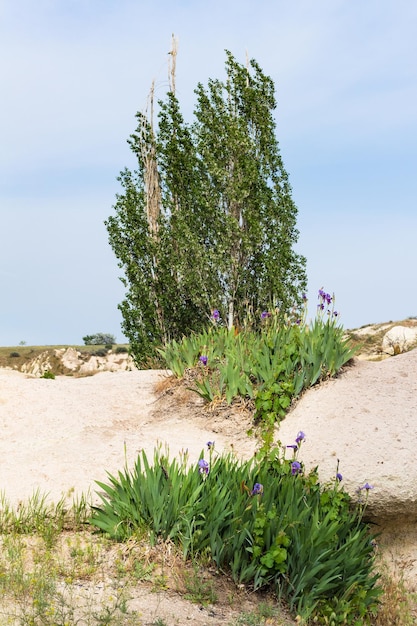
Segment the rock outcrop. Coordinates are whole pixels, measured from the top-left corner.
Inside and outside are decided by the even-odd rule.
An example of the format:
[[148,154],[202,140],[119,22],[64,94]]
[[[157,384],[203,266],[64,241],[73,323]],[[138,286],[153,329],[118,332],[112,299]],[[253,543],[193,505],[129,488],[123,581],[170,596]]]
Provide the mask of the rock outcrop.
[[367,325],[357,329],[345,330],[346,338],[353,342],[354,345],[358,346],[357,358],[364,360],[369,360],[378,361],[407,351],[417,346],[417,317],[411,317],[401,321]]
[[[322,482],[335,481],[336,470],[343,475],[343,485],[354,498],[367,498],[367,515],[382,526],[388,520],[397,524],[417,522],[417,466],[415,462],[417,403],[417,349],[378,362],[356,361],[336,378],[326,382],[306,393],[282,422],[276,436],[284,446],[292,444],[298,431],[303,430],[307,436],[299,452],[299,458],[308,470],[318,466],[319,475]],[[367,483],[373,487],[368,491],[362,488]]]
[[392,327],[384,336],[382,343],[382,351],[387,354],[392,355],[396,355],[407,351],[416,346],[417,342],[417,327],[410,327],[400,325]]
[[92,354],[79,351],[71,347],[66,348],[47,350],[38,355],[25,363],[20,367],[20,371],[30,375],[38,377],[43,376],[46,372],[50,372],[56,375],[69,375],[84,376],[106,371],[128,371],[136,369],[132,357],[126,352],[117,353],[112,351],[108,351],[102,355]]

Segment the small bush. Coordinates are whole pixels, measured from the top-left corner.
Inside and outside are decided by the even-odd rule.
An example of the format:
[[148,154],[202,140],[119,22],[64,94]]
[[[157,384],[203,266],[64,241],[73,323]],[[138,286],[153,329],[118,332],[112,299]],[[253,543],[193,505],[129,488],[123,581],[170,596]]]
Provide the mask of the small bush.
[[128,348],[127,348],[124,346],[119,346],[115,349],[115,353],[118,354],[123,354],[128,353]]
[[92,356],[102,357],[106,357],[107,355],[107,350],[105,349],[100,349],[93,352],[92,351]]
[[46,370],[40,377],[40,378],[47,379],[55,379],[55,375],[52,371],[48,370]]
[[16,352],[16,351],[10,353],[10,358],[18,358],[20,357],[20,353]]

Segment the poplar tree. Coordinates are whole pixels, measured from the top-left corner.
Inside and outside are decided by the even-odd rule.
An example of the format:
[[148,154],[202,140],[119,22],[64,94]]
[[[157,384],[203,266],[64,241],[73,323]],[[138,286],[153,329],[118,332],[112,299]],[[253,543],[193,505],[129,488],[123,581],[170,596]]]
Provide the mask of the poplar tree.
[[135,173],[125,168],[119,178],[124,193],[117,195],[114,213],[106,222],[110,242],[123,273],[121,279],[126,288],[125,300],[119,305],[123,319],[122,329],[130,342],[132,355],[140,366],[155,354],[155,349],[167,341],[204,328],[212,310],[217,308],[228,327],[243,325],[248,317],[259,320],[260,312],[273,307],[283,315],[301,304],[306,285],[305,258],[293,251],[299,235],[296,226],[297,213],[276,137],[274,84],[254,60],[242,66],[226,51],[226,81],[209,80],[206,88],[200,83],[196,89],[197,100],[192,124],[184,121],[175,91],[175,68],[176,50],[173,46],[170,88],[164,100],[159,102],[158,124],[155,130],[153,122],[153,89],[150,98],[150,112],[137,114],[138,126],[128,141],[137,161]]

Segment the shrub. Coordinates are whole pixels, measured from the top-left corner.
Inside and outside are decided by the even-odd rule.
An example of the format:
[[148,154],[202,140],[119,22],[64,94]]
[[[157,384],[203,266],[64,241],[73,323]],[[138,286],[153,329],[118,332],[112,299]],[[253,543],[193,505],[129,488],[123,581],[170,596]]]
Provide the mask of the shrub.
[[10,358],[19,358],[21,354],[16,351],[10,353]]
[[92,356],[102,357],[106,357],[107,355],[107,350],[105,349],[100,349],[93,352],[92,351]]
[[128,353],[128,348],[127,348],[124,346],[117,346],[115,350],[116,355],[117,354]]
[[41,378],[46,379],[55,379],[55,375],[52,371],[48,370],[45,370],[43,374],[39,377]]

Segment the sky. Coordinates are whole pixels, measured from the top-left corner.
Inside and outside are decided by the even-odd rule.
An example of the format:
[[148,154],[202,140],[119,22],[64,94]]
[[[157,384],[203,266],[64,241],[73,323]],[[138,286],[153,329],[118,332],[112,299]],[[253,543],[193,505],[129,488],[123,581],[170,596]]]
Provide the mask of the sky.
[[135,113],[145,109],[151,82],[155,80],[157,98],[164,98],[168,88],[168,72],[172,34],[178,41],[176,89],[185,119],[191,122],[197,83],[207,84],[209,78],[224,79],[225,49],[230,50],[239,62],[254,58],[275,83],[277,138],[298,211],[299,240],[296,249],[307,258],[309,311],[314,313],[319,288],[333,294],[342,325],[347,329],[417,316],[417,174],[417,3],[413,0],[239,0],[157,0],[0,0],[0,226],[0,346],[15,346],[22,342],[32,345],[82,344],[82,336],[99,332],[112,333],[120,343],[124,341],[118,307],[125,293],[104,223],[113,212],[116,194],[122,191],[117,178],[122,169],[136,165],[126,140],[136,127]]

